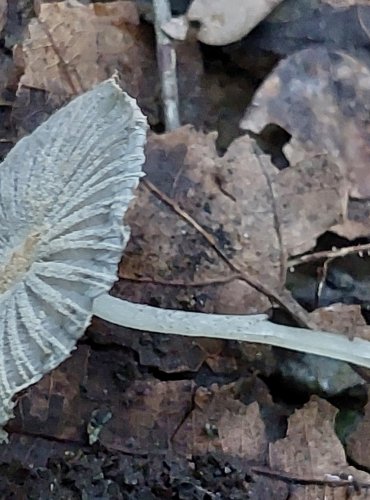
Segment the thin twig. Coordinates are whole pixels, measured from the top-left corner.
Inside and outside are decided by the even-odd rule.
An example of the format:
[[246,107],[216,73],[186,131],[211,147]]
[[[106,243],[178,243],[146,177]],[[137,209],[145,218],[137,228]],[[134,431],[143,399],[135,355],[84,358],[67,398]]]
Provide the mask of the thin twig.
[[[280,281],[283,287],[286,281],[287,263],[287,255],[286,248],[284,244],[280,221],[283,219],[279,204],[276,197],[275,192],[274,185],[271,179],[268,168],[265,164],[267,157],[261,154],[262,152],[258,149],[256,152],[262,172],[266,180],[267,185],[270,192],[271,202],[273,213],[274,228],[278,239],[279,244],[280,256]],[[269,164],[269,160],[267,163]]]
[[323,290],[326,283],[326,282],[329,266],[333,259],[331,258],[327,258],[329,259],[326,259],[320,271],[319,278],[319,280],[316,287],[315,294],[315,309],[319,308],[320,306],[320,302]]
[[178,90],[176,70],[176,52],[172,40],[162,31],[162,26],[171,19],[171,12],[168,0],[153,0],[153,4],[155,23],[155,28],[157,47],[157,59],[161,82],[163,106],[164,110],[165,126],[167,131],[177,129],[180,125],[180,121],[178,107]]
[[308,478],[296,477],[292,475],[285,472],[277,471],[263,467],[256,467],[258,466],[252,468],[252,472],[259,475],[263,475],[268,477],[275,478],[284,482],[305,485],[330,486],[331,487],[344,487],[353,486],[366,489],[370,489],[370,483],[361,482],[350,478],[347,479],[343,478],[338,477],[340,476],[329,475],[325,478],[321,480],[314,478]]
[[366,253],[370,252],[370,242],[365,244],[357,245],[345,247],[337,249],[330,250],[317,252],[296,257],[292,258],[288,260],[288,267],[294,267],[298,265],[323,259],[331,259],[343,257],[353,254],[358,254],[362,257]]
[[216,241],[214,237],[208,232],[193,218],[185,211],[180,207],[176,201],[169,197],[159,189],[150,181],[146,177],[140,181],[151,193],[156,195],[159,199],[167,205],[178,215],[201,234],[213,248],[216,247]]
[[155,285],[163,286],[186,287],[202,287],[214,285],[225,284],[229,283],[235,280],[244,280],[239,274],[233,274],[223,277],[219,277],[207,279],[196,281],[191,281],[187,282],[182,280],[167,280],[158,278],[154,278],[146,276],[135,277],[127,275],[122,271],[120,269],[118,273],[119,278],[136,283],[149,283]]
[[166,204],[175,212],[199,232],[205,239],[223,261],[227,264],[231,271],[239,275],[239,279],[244,281],[261,293],[289,312],[299,326],[309,328],[312,323],[307,313],[291,296],[288,291],[284,290],[280,291],[279,294],[242,270],[236,265],[230,261],[226,254],[219,248],[214,237],[207,231],[185,211],[176,202],[161,191],[151,182],[147,179],[143,179],[141,182],[148,190],[157,196],[160,200]]

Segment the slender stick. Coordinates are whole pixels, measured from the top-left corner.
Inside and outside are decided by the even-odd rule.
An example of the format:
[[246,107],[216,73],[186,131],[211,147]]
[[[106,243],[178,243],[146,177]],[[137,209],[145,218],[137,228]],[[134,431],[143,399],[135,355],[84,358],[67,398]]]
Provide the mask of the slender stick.
[[361,258],[365,254],[369,255],[370,249],[370,243],[365,243],[367,244],[363,244],[323,251],[313,253],[291,258],[288,261],[288,266],[293,267],[305,263],[315,261],[321,259],[332,259],[342,257],[353,254],[358,254]]
[[165,119],[165,126],[167,131],[174,130],[180,126],[178,106],[178,91],[176,69],[176,53],[172,42],[162,29],[162,26],[171,19],[171,11],[167,0],[153,0],[153,5],[155,21],[155,28],[157,47],[157,60],[161,79],[162,95]]
[[341,334],[285,326],[276,324],[269,321],[267,315],[223,315],[189,312],[163,309],[124,301],[106,294],[95,299],[92,312],[99,317],[114,324],[134,329],[159,333],[183,335],[188,336],[217,338],[266,344],[289,349],[301,352],[314,354],[349,362],[361,366],[370,368],[370,342],[359,338],[350,339]]

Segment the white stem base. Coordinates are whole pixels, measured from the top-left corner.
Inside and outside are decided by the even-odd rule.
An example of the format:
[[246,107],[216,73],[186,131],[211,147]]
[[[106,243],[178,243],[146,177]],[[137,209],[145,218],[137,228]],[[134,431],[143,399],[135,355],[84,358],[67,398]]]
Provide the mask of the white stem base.
[[124,301],[106,294],[98,297],[94,302],[93,313],[99,317],[114,324],[138,330],[160,333],[199,337],[208,337],[251,342],[265,344],[323,356],[352,363],[361,366],[370,368],[370,342],[359,338],[350,339],[341,334],[290,327],[269,322],[267,315],[224,315],[200,313],[163,309]]

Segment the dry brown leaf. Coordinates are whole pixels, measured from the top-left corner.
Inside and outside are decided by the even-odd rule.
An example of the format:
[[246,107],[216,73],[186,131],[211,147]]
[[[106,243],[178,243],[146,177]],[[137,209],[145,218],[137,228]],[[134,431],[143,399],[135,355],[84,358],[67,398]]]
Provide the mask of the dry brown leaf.
[[169,451],[171,438],[191,408],[194,386],[192,381],[184,380],[163,382],[156,380],[142,381],[136,380],[125,393],[125,399],[126,407],[124,412],[116,411],[108,425],[103,428],[100,438],[101,443],[108,448],[125,452],[142,454]]
[[326,157],[318,157],[310,160],[304,160],[296,164],[291,168],[284,169],[278,176],[276,184],[276,202],[279,207],[278,218],[280,219],[278,223],[281,227],[282,237],[288,255],[303,253],[314,245],[317,237],[329,227],[336,211],[337,220],[343,218],[346,210],[345,196],[346,192],[346,187],[338,167],[329,162]]
[[292,473],[297,477],[304,477],[320,479],[327,473],[335,473],[342,470],[347,464],[344,449],[334,431],[334,422],[337,409],[324,400],[314,397],[301,409],[296,410],[288,421],[287,437],[270,444],[269,451],[269,461],[271,469]]
[[337,487],[313,485],[304,486],[294,487],[291,492],[289,496],[289,500],[316,500],[320,499],[331,500],[346,500],[354,498],[357,500],[366,500],[368,497],[365,489],[364,493],[356,494],[355,498],[351,496],[347,487]]
[[370,446],[370,395],[368,395],[368,401],[365,407],[365,411],[362,420],[354,431],[349,436],[346,443],[347,447],[346,447],[348,455],[354,462],[364,469],[369,470],[370,468],[370,452],[369,454]]
[[348,305],[341,303],[337,303],[324,308],[320,308],[310,313],[310,317],[324,330],[347,335],[350,338],[362,338],[366,340],[370,340],[370,328],[367,324],[361,312],[361,306],[357,305]]
[[291,489],[288,484],[284,482],[274,478],[270,478],[263,476],[257,476],[252,483],[251,487],[248,491],[249,498],[254,499],[267,499],[282,500],[286,500],[291,498]]
[[334,431],[334,423],[337,409],[325,400],[312,396],[309,402],[301,409],[296,410],[289,419],[286,437],[269,445],[269,463],[271,469],[292,475],[298,478],[317,480],[323,480],[326,474],[334,474],[347,473],[362,481],[369,481],[370,475],[348,466],[344,449]]
[[141,380],[139,373],[132,359],[121,349],[114,348],[99,352],[82,344],[69,359],[20,396],[15,419],[9,422],[8,431],[71,442],[80,445],[86,444],[88,436],[98,427],[98,439],[107,449],[137,453],[143,453],[167,450],[171,437],[191,408],[194,389],[192,381],[185,380],[162,382],[152,378]]
[[370,227],[368,215],[370,192],[370,176],[368,166],[368,159],[370,152],[370,130],[368,124],[368,104],[370,97],[370,68],[366,61],[340,51],[329,51],[324,48],[302,50],[281,62],[273,73],[261,86],[241,123],[242,128],[259,132],[270,123],[278,124],[294,136],[284,150],[293,164],[303,159],[319,153],[328,153],[346,173],[350,183],[350,195],[363,200],[350,200],[348,210],[348,220],[332,229],[341,235],[351,238],[369,235]]
[[225,342],[217,339],[204,338],[196,339],[176,336],[160,335],[141,331],[139,335],[131,330],[108,323],[98,318],[93,318],[93,322],[88,332],[91,339],[98,344],[114,344],[130,348],[137,352],[141,365],[156,368],[165,373],[197,372],[207,357],[217,355],[222,349]]
[[[139,25],[139,16],[134,2],[125,0],[106,3],[97,3],[85,5],[75,0],[56,3],[41,3],[39,10],[39,15],[29,23],[29,38],[23,42],[24,74],[21,79],[22,85],[36,89],[47,91],[60,102],[71,96],[88,89],[118,70],[122,78],[125,90],[135,97],[139,96],[144,99],[153,93],[153,79],[149,82],[147,77],[155,75],[155,57],[151,44],[147,43],[148,32]],[[143,73],[148,69],[145,78]]]
[[[0,445],[0,462],[3,464],[15,461],[26,466],[32,465],[34,467],[47,467],[49,460],[59,454],[63,454],[77,452],[80,448],[79,444],[74,444],[67,442],[46,439],[41,437],[27,436],[20,434],[10,434],[8,445]],[[24,484],[20,488],[24,490]]]
[[36,384],[32,386],[23,394],[19,396],[19,401],[16,411],[16,418],[8,423],[9,431],[65,440],[74,441],[78,443],[83,443],[85,434],[84,423],[84,418],[88,412],[85,406],[85,402],[81,399],[81,386],[87,373],[90,354],[90,349],[86,346],[81,345],[70,359],[65,361],[62,365],[45,376]]
[[[217,155],[214,134],[206,135],[187,126],[174,132],[149,138],[145,170],[149,181],[194,220],[204,228],[233,266],[258,278],[263,284],[277,290],[284,284],[286,256],[294,252],[307,250],[315,244],[316,237],[342,218],[341,195],[343,184],[339,169],[323,157],[280,172],[271,164],[266,156],[256,154],[254,142],[246,136],[236,139],[222,158]],[[146,284],[121,281],[115,289],[116,294],[129,300],[147,302],[165,307],[190,308],[202,311],[230,313],[252,313],[265,311],[269,304],[265,297],[241,280],[235,279],[229,265],[217,253],[201,234],[162,200],[142,185],[139,190],[137,199],[127,218],[132,230],[132,237],[120,267],[120,277],[129,280],[147,280]]]
[[338,234],[351,239],[368,235],[370,230],[369,216],[370,178],[368,167],[368,159],[370,152],[370,131],[368,123],[367,112],[370,95],[370,69],[365,60],[358,59],[341,51],[329,51],[324,48],[302,50],[281,62],[272,74],[259,89],[241,124],[242,128],[249,129],[259,132],[268,124],[275,123],[287,130],[293,137],[285,148],[286,154],[293,164],[316,153],[328,153],[347,174],[350,184],[349,194],[357,199],[349,199],[348,212],[344,222],[331,228]]
[[283,0],[264,0],[257,2],[252,0],[240,2],[239,0],[194,0],[188,9],[187,18],[191,21],[200,23],[200,28],[198,34],[198,39],[204,43],[211,45],[225,45],[239,40],[246,35],[265,17]]
[[370,96],[370,69],[363,61],[341,51],[329,51],[324,48],[302,50],[282,61],[262,85],[256,95],[241,124],[242,128],[260,132],[267,125],[271,123],[277,124],[285,129],[293,136],[291,143],[286,146],[286,153],[293,164],[302,159],[320,153],[329,153],[347,174],[351,184],[350,195],[367,199],[370,195],[370,176],[368,168],[368,159],[370,151],[370,132],[367,119],[368,113],[367,109]]
[[265,426],[261,417],[258,403],[254,402],[246,406],[234,397],[235,384],[220,388],[214,384],[209,390],[205,388],[198,388],[195,397],[195,408],[184,422],[176,433],[173,440],[175,449],[180,453],[203,454],[220,452],[227,455],[241,457],[246,460],[264,461],[267,449],[267,439],[265,431]]

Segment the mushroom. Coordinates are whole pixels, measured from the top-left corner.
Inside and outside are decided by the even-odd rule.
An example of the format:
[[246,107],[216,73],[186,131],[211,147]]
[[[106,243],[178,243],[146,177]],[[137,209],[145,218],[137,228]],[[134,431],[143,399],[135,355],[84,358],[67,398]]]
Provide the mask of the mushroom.
[[35,382],[67,358],[91,320],[94,299],[110,289],[116,278],[117,264],[129,237],[129,229],[123,225],[123,217],[142,173],[147,124],[135,101],[122,91],[115,78],[100,84],[94,89],[78,97],[53,115],[29,136],[20,140],[7,156],[0,169],[0,426],[11,417],[12,398],[14,394]]
[[242,316],[206,314],[161,309],[128,302],[110,296],[108,292],[116,278],[116,268],[129,237],[129,229],[122,221],[142,172],[147,124],[135,101],[122,91],[113,77],[74,100],[53,115],[29,136],[20,140],[4,161],[0,170],[0,424],[4,425],[12,415],[13,395],[34,383],[68,357],[89,324],[93,314],[112,323],[140,330],[173,334],[214,337],[263,343],[326,356],[370,367],[370,343],[357,338],[352,341],[342,335],[288,327],[271,323],[265,315]]

